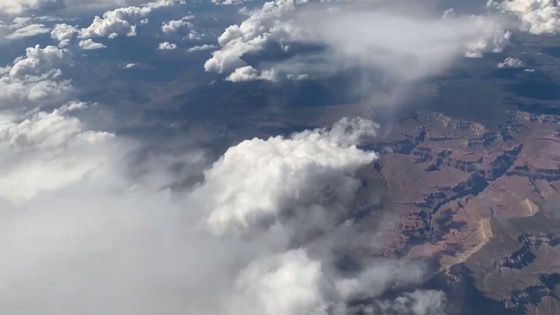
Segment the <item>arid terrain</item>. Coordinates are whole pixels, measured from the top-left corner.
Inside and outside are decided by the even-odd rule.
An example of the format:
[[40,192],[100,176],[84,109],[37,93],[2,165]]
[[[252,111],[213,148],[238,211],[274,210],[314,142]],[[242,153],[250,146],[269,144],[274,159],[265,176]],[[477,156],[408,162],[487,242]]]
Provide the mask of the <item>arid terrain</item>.
[[[455,120],[438,113],[424,112],[400,119],[394,123],[393,132],[381,134],[368,145],[380,154],[380,158],[363,173],[364,186],[384,184],[386,193],[381,198],[394,217],[384,229],[379,240],[384,255],[400,255],[408,259],[431,257],[436,259],[436,282],[442,283],[458,295],[467,296],[461,303],[467,303],[480,314],[558,314],[560,310],[560,190],[560,116],[530,113],[522,111],[510,111],[508,120],[497,129],[488,130],[482,124]],[[368,206],[365,190],[359,204],[365,210]]]

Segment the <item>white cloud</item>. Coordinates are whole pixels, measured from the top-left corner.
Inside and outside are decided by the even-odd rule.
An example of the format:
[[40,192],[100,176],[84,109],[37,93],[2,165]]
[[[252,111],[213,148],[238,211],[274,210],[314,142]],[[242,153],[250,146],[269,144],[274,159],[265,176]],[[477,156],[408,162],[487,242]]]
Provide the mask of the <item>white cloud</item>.
[[[271,39],[280,40],[283,32],[282,24],[286,15],[294,11],[296,4],[302,1],[283,1],[273,1],[267,2],[263,5],[262,9],[251,12],[251,15],[239,25],[233,25],[227,28],[218,39],[221,49],[213,53],[213,57],[206,62],[204,66],[206,71],[212,71],[222,73],[234,70],[247,64],[240,58],[247,53],[254,53],[263,49],[265,44]],[[289,34],[284,34],[286,38]]]
[[217,45],[206,44],[202,44],[204,45],[194,46],[188,49],[188,52],[194,52],[198,51],[211,50],[219,47],[215,46]]
[[[0,0],[0,16],[21,16],[36,15],[34,16],[49,15],[64,10],[64,14],[80,14],[94,12],[98,12],[101,10],[111,10],[116,8],[134,5],[138,5],[146,2],[146,0]],[[164,5],[168,5],[185,2],[178,0],[157,0],[149,3],[150,6],[156,7]]]
[[358,275],[354,277],[341,279],[333,282],[340,296],[346,301],[378,296],[384,292],[390,287],[397,288],[421,283],[424,275],[424,266],[417,264],[403,264],[402,262],[391,260],[379,260],[367,267]]
[[213,3],[217,5],[229,5],[240,4],[244,2],[244,0],[212,0],[212,4]]
[[67,53],[67,50],[62,49],[52,46],[46,46],[44,49],[37,45],[34,47],[30,47],[26,49],[26,55],[22,57],[18,57],[9,68],[8,74],[13,77],[22,77],[28,75],[37,75],[50,71],[63,63]]
[[15,39],[34,36],[41,34],[47,33],[51,30],[43,24],[27,24],[29,25],[22,26],[18,28],[12,33],[6,36],[6,38],[11,39]]
[[417,290],[409,293],[405,293],[393,300],[376,301],[376,305],[367,307],[362,311],[366,314],[400,314],[423,315],[442,315],[446,314],[444,307],[445,303],[445,295],[440,291],[427,290],[425,291]]
[[[346,249],[355,245],[355,238],[340,237],[355,227],[350,216],[360,183],[355,177],[356,171],[376,158],[376,154],[357,147],[363,138],[373,136],[379,126],[370,121],[358,118],[341,120],[331,127],[299,132],[286,137],[247,140],[231,147],[210,167],[199,152],[151,152],[141,144],[124,136],[95,129],[81,117],[94,116],[84,102],[65,102],[61,96],[70,89],[70,82],[61,79],[61,70],[70,53],[66,48],[76,36],[82,49],[100,47],[92,38],[133,34],[152,9],[168,2],[109,11],[83,30],[67,24],[57,24],[50,35],[60,46],[29,47],[26,54],[0,70],[0,103],[5,106],[0,112],[0,243],[5,257],[0,262],[0,312],[8,314],[101,314],[146,315],[153,314],[252,315],[346,314],[346,302],[358,297],[374,298],[389,289],[422,282],[424,266],[405,264],[393,259],[380,261],[365,259],[353,276],[341,275],[334,264],[334,239]],[[231,80],[274,79],[275,70],[258,70],[240,59],[246,52],[262,50],[267,41],[299,40],[330,45],[342,40],[342,34],[331,34],[326,39],[313,27],[308,35],[287,28],[281,6],[289,13],[295,1],[284,0],[269,4],[247,23],[232,28],[219,39],[222,50],[238,54],[220,64]],[[403,305],[417,311],[439,309],[443,294],[435,292],[433,299],[421,292],[403,295],[404,302],[386,301],[393,310]],[[197,185],[184,187],[186,173],[207,168]],[[52,104],[56,98],[58,109],[42,110],[43,102]],[[20,109],[27,101],[34,105],[32,111]],[[176,48],[175,44],[166,42],[159,45]],[[401,53],[404,48],[395,49],[391,52]]]
[[65,63],[68,54],[67,50],[58,48],[53,46],[46,46],[44,49],[38,46],[26,48],[26,55],[15,59],[12,64],[0,69],[0,105],[5,106],[24,106],[26,103],[40,100],[44,103],[48,103],[52,98],[57,99],[70,90],[70,82],[66,80],[60,80],[61,71],[57,68]]
[[106,37],[113,38],[122,35],[134,36],[136,33],[136,23],[145,18],[151,13],[152,8],[148,6],[140,7],[129,7],[121,8],[105,12],[102,17],[96,16],[91,24],[86,28],[80,30],[80,38],[88,39],[98,37]]
[[484,52],[498,52],[503,49],[509,36],[496,21],[487,18],[474,16],[441,17],[433,16],[428,17],[387,9],[361,10],[351,8],[330,13],[322,10],[308,10],[302,16],[299,21],[306,31],[302,37],[307,41],[327,45],[332,52],[329,57],[336,66],[348,59],[350,64],[366,66],[382,70],[384,73],[403,81],[420,79],[441,73],[455,60],[462,55],[479,56]]
[[327,279],[323,274],[321,263],[310,259],[304,250],[294,250],[279,255],[258,260],[250,264],[240,275],[236,282],[236,294],[233,299],[229,314],[234,315],[248,315],[252,314],[271,315],[298,315],[305,314],[314,315],[327,314],[330,299],[324,295],[334,291]]
[[[249,17],[239,25],[233,25],[227,28],[219,38],[220,47],[205,64],[205,70],[230,74],[241,68],[243,73],[248,72],[249,66],[257,70],[255,65],[247,65],[243,59],[245,55],[261,52],[269,43],[276,43],[285,49],[289,49],[290,43],[312,44],[326,47],[324,54],[315,56],[314,65],[305,60],[294,59],[279,65],[272,64],[273,69],[291,76],[306,75],[328,71],[336,71],[343,67],[356,67],[380,70],[397,80],[414,80],[441,73],[455,60],[464,55],[470,57],[479,57],[486,52],[500,52],[507,45],[510,34],[504,30],[498,20],[488,17],[448,14],[443,18],[436,14],[426,14],[424,9],[414,10],[405,10],[383,3],[369,4],[362,2],[356,5],[347,1],[336,1],[325,3],[308,3],[301,1],[276,0],[265,3],[261,9],[251,12]],[[248,78],[237,74],[232,77]],[[251,75],[258,80],[259,75]]]
[[227,81],[238,82],[260,80],[274,81],[276,78],[276,74],[274,70],[266,70],[260,73],[256,69],[251,66],[244,66],[237,69],[226,78]]
[[400,314],[431,315],[444,315],[445,294],[440,291],[424,291],[418,290],[411,293],[405,293],[393,300],[375,300],[372,304],[361,309],[346,305],[344,302],[376,297],[391,287],[408,286],[422,282],[421,277],[424,273],[422,265],[405,265],[391,260],[374,262],[372,267],[361,272],[354,277],[347,278],[328,272],[329,268],[320,261],[312,259],[305,250],[297,249],[255,260],[239,274],[235,284],[235,294],[229,306],[231,315],[251,314],[274,315],[297,315],[302,314],[323,315],[332,314],[336,315],[357,314],[384,314],[392,312]]
[[0,0],[0,15],[4,14],[15,15],[19,15],[29,11],[42,11],[49,10],[62,7],[64,1],[60,0],[54,0],[50,1],[40,0]]
[[509,43],[511,36],[511,32],[503,29],[501,25],[497,22],[487,18],[476,16],[471,16],[470,19],[472,20],[474,29],[478,30],[478,34],[474,36],[466,44],[464,55],[470,58],[482,58],[484,53],[501,53]]
[[[158,0],[160,1],[150,2],[142,6],[131,6],[119,8],[110,11],[106,11],[102,16],[96,16],[88,27],[80,29],[78,37],[83,40],[87,40],[98,37],[107,37],[111,39],[124,35],[129,36],[137,36],[137,24],[146,24],[148,21],[147,16],[155,9],[174,5],[178,3],[184,3],[177,0]],[[69,28],[65,31],[71,31]],[[66,36],[64,39],[69,40]]]
[[68,46],[73,37],[79,32],[78,28],[75,26],[70,25],[63,23],[61,24],[56,24],[52,30],[51,33],[51,37],[59,42],[58,46],[62,48]]
[[41,104],[48,104],[53,98],[56,99],[65,95],[70,89],[69,81],[63,80],[57,80],[61,72],[53,71],[37,76],[29,76],[25,78],[18,78],[7,76],[0,77],[0,105],[7,106],[12,106],[16,105],[24,106],[29,103],[41,101]]
[[[339,121],[331,130],[322,129],[296,134],[289,138],[275,137],[265,140],[259,139],[247,140],[230,149],[205,174],[206,181],[196,192],[202,195],[220,195],[207,201],[209,209],[208,223],[215,232],[221,234],[229,232],[246,233],[256,229],[267,228],[276,221],[283,212],[291,208],[295,215],[313,216],[324,206],[336,207],[349,201],[345,199],[358,187],[351,174],[359,167],[370,162],[377,156],[373,153],[361,151],[354,146],[362,135],[374,135],[376,127],[373,123],[359,119]],[[327,199],[322,194],[326,190],[339,197],[337,202]]]
[[162,31],[165,33],[172,34],[177,32],[184,28],[190,28],[194,27],[190,21],[188,21],[195,17],[191,15],[190,16],[186,16],[178,20],[172,20],[168,22],[163,22],[162,25]]
[[549,34],[556,34],[560,32],[560,9],[556,0],[506,0],[499,2],[490,0],[488,5],[494,6],[503,11],[511,13],[518,17],[521,22],[521,29],[536,35]]
[[85,131],[80,121],[74,118],[66,117],[64,113],[76,109],[76,105],[70,105],[61,110],[56,110],[50,113],[40,112],[22,121],[15,121],[13,116],[0,116],[0,150],[1,154],[0,165],[3,175],[0,179],[0,198],[7,199],[13,201],[29,200],[42,192],[49,192],[82,180],[86,177],[90,179],[98,177],[102,174],[107,175],[107,164],[110,164],[114,154],[108,150],[114,150],[114,135],[102,132]]
[[162,32],[168,35],[180,35],[191,40],[199,40],[205,35],[199,31],[195,30],[193,23],[189,22],[194,18],[193,14],[182,18],[178,20],[172,20],[168,22],[162,22]]
[[523,68],[525,65],[525,63],[521,60],[517,58],[511,57],[507,57],[504,61],[497,64],[497,67],[500,68]]
[[102,49],[107,47],[103,44],[95,42],[91,39],[87,39],[85,40],[81,40],[79,43],[79,47],[85,50],[89,50]]
[[177,45],[174,43],[167,42],[163,42],[159,44],[157,49],[160,50],[173,50],[177,48]]
[[[0,310],[12,314],[33,314],[42,313],[66,315],[83,313],[136,315],[193,313],[203,315],[230,314],[288,315],[311,314],[345,314],[346,300],[355,296],[380,294],[397,282],[404,285],[418,283],[421,266],[405,265],[394,261],[372,262],[354,278],[339,275],[331,264],[332,259],[306,249],[306,239],[298,236],[314,226],[333,227],[323,230],[327,235],[338,229],[334,224],[323,225],[327,216],[343,216],[341,205],[349,205],[357,188],[352,176],[356,168],[374,158],[374,154],[357,149],[354,145],[362,136],[372,135],[376,128],[373,123],[359,119],[345,119],[329,129],[310,130],[295,134],[288,138],[276,137],[265,140],[253,139],[232,147],[206,173],[204,182],[189,189],[170,190],[165,188],[183,179],[174,166],[179,162],[187,167],[200,167],[199,159],[191,154],[178,159],[168,154],[144,157],[142,162],[132,162],[141,149],[135,141],[109,133],[89,129],[71,113],[88,109],[80,102],[68,104],[57,110],[18,117],[2,112],[0,116],[0,188],[0,240],[5,256],[0,262]],[[259,237],[222,237],[208,231],[206,226],[217,232],[234,226],[244,227],[260,233]],[[277,223],[268,230],[254,220],[255,215]],[[411,307],[420,309],[419,302],[413,302]],[[212,216],[218,214],[222,220],[215,221]],[[307,220],[289,219],[293,215]],[[301,245],[292,249],[294,241]]]
[[11,20],[8,24],[0,19],[0,44],[24,38],[31,37],[47,33],[51,30],[45,23],[44,18],[36,17],[18,17]]

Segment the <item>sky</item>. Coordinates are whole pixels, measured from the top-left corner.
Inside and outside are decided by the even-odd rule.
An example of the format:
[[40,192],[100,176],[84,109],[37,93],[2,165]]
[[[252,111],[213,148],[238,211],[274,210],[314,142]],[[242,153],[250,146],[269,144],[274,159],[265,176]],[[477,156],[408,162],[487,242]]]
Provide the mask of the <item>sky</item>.
[[[401,314],[446,314],[446,293],[421,287],[433,271],[424,261],[360,256],[355,253],[375,246],[381,231],[363,229],[352,215],[355,197],[362,184],[354,174],[378,159],[378,154],[359,145],[383,131],[373,117],[347,117],[319,126],[304,126],[288,132],[268,133],[227,129],[216,120],[233,127],[254,115],[255,100],[242,93],[254,83],[289,87],[357,72],[364,81],[349,91],[385,105],[400,106],[413,85],[443,74],[461,62],[504,54],[520,35],[547,39],[560,32],[560,10],[553,0],[512,0],[464,3],[439,0],[402,1],[374,0],[276,0],[272,1],[116,0],[0,0],[0,249],[0,313],[19,315],[121,314],[274,315],[371,314],[394,312]],[[504,56],[495,68],[525,68],[527,63],[516,57]],[[171,109],[184,106],[190,109],[181,119],[166,119]],[[353,268],[341,268],[343,257],[350,257]],[[224,105],[215,106],[207,100],[218,100]]]

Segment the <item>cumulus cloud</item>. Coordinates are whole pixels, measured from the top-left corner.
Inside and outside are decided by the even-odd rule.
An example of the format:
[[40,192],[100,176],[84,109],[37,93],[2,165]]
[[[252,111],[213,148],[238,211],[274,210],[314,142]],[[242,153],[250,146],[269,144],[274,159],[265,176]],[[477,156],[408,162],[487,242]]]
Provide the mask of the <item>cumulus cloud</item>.
[[153,8],[149,6],[139,7],[131,6],[129,7],[121,8],[105,12],[102,17],[96,16],[91,24],[86,28],[80,30],[80,38],[88,39],[98,37],[105,37],[114,38],[120,35],[135,36],[136,34],[136,23],[145,18],[150,14]]
[[54,68],[62,64],[67,53],[67,51],[53,46],[48,46],[41,48],[38,44],[34,47],[30,47],[26,49],[26,56],[16,58],[10,67],[5,69],[10,76],[15,77],[23,77],[29,75],[37,75],[50,71]]
[[75,26],[70,25],[63,23],[61,24],[56,24],[52,30],[51,33],[51,37],[59,42],[58,46],[62,48],[68,46],[73,37],[79,32],[78,28]]
[[160,50],[173,50],[177,48],[177,45],[174,43],[167,42],[163,42],[159,44],[157,49]]
[[102,16],[96,16],[88,27],[80,28],[63,23],[55,25],[51,33],[52,38],[59,41],[59,47],[64,47],[68,46],[72,39],[77,36],[80,39],[79,46],[84,49],[94,49],[105,48],[105,46],[99,43],[93,42],[93,38],[105,37],[113,39],[119,36],[137,36],[137,25],[147,23],[147,18],[151,13],[155,9],[174,5],[182,2],[174,0],[158,0],[160,1],[150,2],[141,6],[131,6],[119,8],[105,12]]
[[236,82],[260,80],[274,81],[276,77],[276,74],[274,70],[265,70],[260,73],[256,69],[251,66],[244,66],[237,69],[226,78],[227,81]]
[[162,32],[168,35],[180,35],[184,38],[188,38],[190,40],[200,40],[204,35],[204,34],[196,30],[193,23],[189,21],[194,18],[193,14],[182,18],[178,20],[172,20],[168,22],[162,22]]
[[536,35],[549,34],[556,34],[560,32],[560,9],[556,0],[512,0],[496,1],[490,0],[489,5],[497,8],[502,11],[510,13],[518,17],[521,22],[521,29]]
[[70,89],[70,85],[69,81],[60,79],[61,73],[58,67],[65,63],[69,51],[52,46],[41,47],[37,44],[36,46],[27,48],[25,56],[16,58],[10,65],[0,69],[0,104],[4,106],[24,105],[25,103],[40,100],[45,103],[49,102],[49,98],[57,98],[61,96]]
[[362,314],[372,315],[375,314],[391,314],[414,315],[444,315],[445,295],[440,291],[428,290],[424,291],[417,290],[412,292],[406,293],[393,300],[384,300],[376,301],[374,305],[368,306],[361,310]]
[[358,186],[352,175],[357,168],[375,158],[375,154],[358,149],[355,145],[364,137],[373,134],[377,128],[372,122],[360,119],[344,119],[332,127],[296,133],[291,136],[249,140],[232,147],[205,172],[203,182],[187,189],[170,189],[183,175],[172,166],[180,162],[187,167],[200,167],[200,158],[193,154],[175,158],[166,154],[147,157],[131,165],[131,157],[141,153],[141,143],[115,134],[90,129],[72,113],[87,110],[87,104],[75,102],[54,110],[21,116],[5,111],[0,114],[0,170],[4,175],[0,180],[0,242],[7,257],[0,262],[0,310],[12,314],[37,313],[78,314],[89,312],[129,314],[180,313],[189,312],[204,315],[229,314],[263,314],[286,315],[313,314],[346,314],[346,302],[354,297],[377,295],[396,284],[416,284],[423,269],[420,265],[401,264],[391,260],[372,262],[354,276],[338,274],[328,253],[315,250],[301,234],[314,227],[323,227],[325,236],[337,230],[336,222],[345,218],[343,205],[349,205]]
[[232,25],[225,30],[218,40],[221,48],[213,53],[213,57],[207,61],[204,66],[206,71],[212,71],[222,73],[228,71],[232,71],[239,67],[246,66],[245,62],[241,58],[244,54],[259,52],[269,40],[280,40],[282,35],[286,36],[289,34],[284,34],[282,25],[286,16],[290,13],[294,11],[296,5],[302,1],[271,1],[265,3],[262,8],[251,13],[249,17],[239,25]]
[[4,170],[3,175],[0,179],[0,197],[12,201],[28,200],[36,196],[40,193],[59,189],[87,177],[92,178],[100,176],[107,171],[105,165],[110,163],[110,151],[114,135],[103,132],[86,131],[77,118],[69,118],[63,113],[80,108],[75,104],[70,104],[60,110],[56,110],[50,113],[40,112],[19,122],[16,117],[3,115],[0,119],[0,149],[3,153],[0,162],[0,167]]
[[346,278],[329,272],[328,268],[323,262],[311,258],[305,250],[297,249],[255,260],[242,271],[236,280],[235,285],[236,292],[229,304],[230,314],[297,315],[302,314],[333,315],[362,314],[384,314],[391,311],[401,314],[443,314],[445,296],[443,292],[418,290],[399,297],[394,300],[375,300],[367,306],[349,306],[346,302],[375,297],[397,283],[404,286],[421,282],[415,275],[419,275],[423,272],[418,265],[403,265],[390,260],[373,263],[371,268],[364,270],[354,277]]
[[194,52],[207,50],[211,50],[217,48],[217,46],[209,44],[202,44],[204,45],[194,46],[188,49],[188,52]]
[[42,11],[55,9],[63,6],[63,1],[61,0],[43,1],[45,0],[0,0],[0,14],[18,15],[30,11]]
[[521,60],[517,58],[511,57],[507,57],[504,61],[497,64],[497,67],[500,68],[523,68],[525,65],[525,63]]
[[[335,196],[340,195],[340,203],[348,202],[344,197],[357,188],[357,183],[350,175],[360,166],[370,162],[375,158],[375,154],[358,150],[349,139],[356,140],[362,135],[372,135],[375,131],[375,125],[368,121],[355,119],[341,121],[330,130],[321,129],[297,134],[288,139],[276,137],[265,140],[259,139],[247,140],[228,150],[224,155],[206,174],[206,182],[196,193],[213,194],[220,192],[221,198],[209,200],[212,209],[208,219],[209,224],[215,232],[221,234],[230,231],[238,231],[244,233],[265,224],[265,228],[279,219],[283,212],[289,209],[303,216],[306,209],[319,211],[323,205],[334,201],[320,196],[326,188]],[[320,185],[307,185],[312,182],[320,182]]]
[[107,47],[103,44],[95,42],[91,39],[87,39],[85,40],[81,40],[79,43],[79,47],[85,50],[89,50],[102,49]]
[[324,277],[321,267],[321,263],[310,259],[303,250],[293,250],[277,256],[270,257],[251,263],[240,275],[236,282],[236,289],[239,293],[234,297],[231,303],[232,315],[253,314],[272,315],[327,314],[329,298],[322,296],[332,290],[328,279]]
[[162,30],[164,33],[171,34],[175,33],[179,31],[184,28],[193,28],[193,24],[188,20],[190,20],[195,17],[191,15],[190,16],[186,16],[178,20],[172,20],[168,22],[163,22],[162,25]]
[[[291,76],[318,74],[327,71],[337,71],[354,67],[379,71],[401,81],[410,81],[441,73],[455,60],[462,56],[478,57],[487,52],[500,52],[507,45],[510,35],[495,18],[490,17],[447,14],[443,17],[420,8],[416,11],[382,3],[369,4],[362,2],[334,1],[326,3],[308,3],[304,1],[269,1],[259,10],[253,11],[242,24],[229,26],[218,39],[220,47],[205,64],[206,71],[231,74],[236,78],[247,78],[262,79],[251,69],[257,69],[256,65],[247,65],[243,56],[257,53],[274,43],[289,51],[291,43],[324,47],[324,52],[306,59],[296,58],[280,64],[270,63],[273,69]],[[239,72],[250,75],[241,76]]]

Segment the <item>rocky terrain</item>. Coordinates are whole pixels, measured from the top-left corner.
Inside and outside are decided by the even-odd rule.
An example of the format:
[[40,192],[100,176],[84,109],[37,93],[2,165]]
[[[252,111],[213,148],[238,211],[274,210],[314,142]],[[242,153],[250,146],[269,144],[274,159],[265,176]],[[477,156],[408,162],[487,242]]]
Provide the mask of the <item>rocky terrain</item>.
[[[455,120],[438,113],[422,112],[400,119],[393,125],[392,132],[382,134],[368,143],[368,148],[380,152],[380,159],[362,174],[365,188],[383,182],[385,194],[380,197],[393,216],[379,240],[384,255],[401,255],[408,259],[436,257],[438,281],[443,281],[451,290],[467,290],[475,295],[467,302],[477,314],[560,314],[560,116],[511,111],[508,120],[497,128],[490,130],[477,123]],[[375,203],[365,197],[365,192],[358,204],[358,211],[365,211]]]

